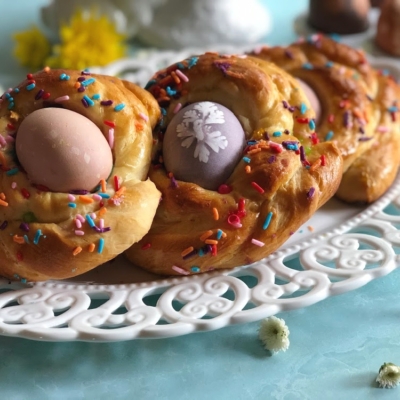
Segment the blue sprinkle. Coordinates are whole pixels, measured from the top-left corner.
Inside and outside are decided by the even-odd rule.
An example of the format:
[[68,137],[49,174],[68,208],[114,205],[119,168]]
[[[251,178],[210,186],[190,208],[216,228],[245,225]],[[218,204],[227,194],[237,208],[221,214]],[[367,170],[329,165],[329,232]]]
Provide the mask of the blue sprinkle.
[[93,100],[99,100],[100,98],[100,94],[94,94],[92,97]]
[[166,91],[168,95],[169,96],[173,96],[177,94],[177,91],[172,89],[168,86],[166,87]]
[[14,90],[14,93],[19,93],[20,92],[19,88],[14,88],[13,92]]
[[198,57],[193,57],[189,59],[188,62],[188,67],[189,69],[196,65],[198,60]]
[[84,95],[83,98],[85,99],[89,106],[94,106],[95,104],[92,99],[91,99],[86,95]]
[[103,252],[104,246],[104,239],[102,238],[100,238],[99,241],[98,253],[101,254]]
[[6,174],[7,176],[11,176],[16,174],[20,171],[19,170],[18,168],[14,168],[6,172]]
[[29,239],[27,235],[24,235],[23,237],[25,242],[28,244],[30,243]]
[[76,208],[78,206],[74,203],[70,202],[69,204],[68,202],[68,207],[72,208]]
[[103,198],[108,199],[110,198],[110,195],[106,193],[96,193]]
[[252,145],[257,144],[257,141],[253,140],[252,141],[248,141],[247,143],[248,145]]
[[329,68],[333,67],[334,63],[331,61],[327,61],[329,62],[326,62],[325,66],[328,68]]
[[217,234],[217,240],[220,240],[223,234],[223,231],[220,229],[218,229]]
[[305,69],[310,70],[314,69],[313,65],[310,63],[305,63],[301,66]]
[[95,79],[94,78],[90,78],[86,80],[81,82],[81,85],[85,87],[95,82]]
[[167,112],[165,108],[161,108],[160,110],[161,110],[162,115],[165,115],[163,116],[167,115]]
[[9,110],[13,108],[15,104],[13,103],[15,102],[11,102],[10,104],[9,102],[8,108]]
[[5,95],[6,99],[8,99],[8,101],[11,97],[10,93],[7,92]]
[[333,131],[329,131],[325,137],[325,141],[328,141],[332,139],[334,135],[334,132]]
[[33,242],[36,246],[39,242],[39,240],[42,235],[42,232],[39,228],[36,233],[34,238]]
[[123,103],[121,103],[119,104],[114,107],[114,111],[115,111],[117,112],[122,110],[125,106],[125,104]]
[[307,112],[307,107],[305,103],[301,103],[300,108],[300,112],[301,114],[305,114],[306,110]]
[[25,278],[21,278],[21,283],[25,284],[26,282],[27,284],[27,279]]
[[13,276],[14,278],[19,279],[19,275],[18,274],[14,274]]
[[388,76],[390,73],[388,69],[382,69],[381,72],[383,76]]
[[177,68],[181,70],[185,69],[186,68],[184,64],[180,62],[180,63],[177,64]]
[[275,137],[279,137],[283,134],[279,131],[277,131],[273,133],[273,136]]
[[297,151],[298,150],[298,146],[295,144],[288,144],[290,145],[286,145],[287,150]]
[[64,80],[67,75],[64,73],[63,72],[60,76],[60,80]]
[[157,83],[157,81],[153,79],[154,80],[150,80],[146,85],[145,87],[146,91],[148,89],[152,86]]
[[199,272],[200,270],[201,269],[197,266],[192,266],[191,269],[193,272]]
[[30,91],[34,89],[36,85],[33,83],[32,83],[28,85],[27,84],[26,88],[29,92]]
[[309,169],[310,169],[310,166],[308,165],[304,168]]
[[392,106],[388,108],[388,111],[391,112],[397,112],[398,110],[398,108],[396,106]]
[[341,40],[341,36],[339,34],[335,33],[332,33],[328,35],[331,39],[337,42],[340,42]]
[[86,215],[86,219],[90,227],[93,227],[91,228],[95,227],[95,224],[93,220],[90,216],[91,215]]
[[201,248],[200,250],[199,248],[198,255],[198,256],[203,257],[205,254],[204,250]]
[[313,119],[312,118],[309,122],[309,126],[311,130],[315,130],[315,123]]
[[267,216],[263,225],[263,230],[265,230],[269,227],[273,214],[273,212],[269,212]]
[[251,161],[252,160],[248,157],[243,157],[243,161],[247,163],[250,163]]

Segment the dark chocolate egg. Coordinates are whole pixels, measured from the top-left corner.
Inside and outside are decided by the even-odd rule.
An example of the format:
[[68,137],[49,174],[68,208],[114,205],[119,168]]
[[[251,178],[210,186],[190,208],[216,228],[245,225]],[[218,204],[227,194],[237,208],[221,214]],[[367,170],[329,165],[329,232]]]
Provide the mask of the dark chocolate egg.
[[207,101],[194,103],[180,110],[172,119],[168,126],[164,137],[163,148],[163,157],[166,170],[173,173],[175,178],[182,181],[194,183],[206,189],[215,190],[229,178],[240,159],[245,145],[245,135],[242,127],[236,116],[227,108],[219,104]]

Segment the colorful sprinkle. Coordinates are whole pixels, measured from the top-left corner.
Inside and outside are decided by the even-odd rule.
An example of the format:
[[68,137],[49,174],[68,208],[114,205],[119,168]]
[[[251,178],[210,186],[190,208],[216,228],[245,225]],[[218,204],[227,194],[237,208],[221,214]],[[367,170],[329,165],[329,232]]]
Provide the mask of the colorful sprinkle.
[[14,168],[6,172],[7,177],[8,176],[12,176],[18,173],[19,172],[19,168]]
[[309,122],[309,126],[311,130],[315,130],[315,122],[312,118]]
[[24,188],[22,188],[21,191],[22,196],[26,199],[29,199],[30,198],[30,194],[28,190]]
[[96,244],[92,243],[88,246],[88,251],[91,252],[93,252],[95,249],[95,245]]
[[315,193],[315,188],[313,187],[311,187],[307,193],[307,199],[310,200],[312,199]]
[[108,142],[111,149],[115,148],[114,147],[114,129],[112,128],[110,128],[108,132]]
[[300,112],[302,115],[306,113],[307,109],[307,107],[305,103],[301,103],[300,108]]
[[255,190],[261,194],[263,194],[265,192],[264,189],[255,182],[251,182],[251,184]]
[[236,228],[241,228],[242,226],[240,218],[236,214],[232,214],[228,216],[227,223]]
[[326,135],[325,137],[325,141],[329,141],[333,138],[334,134],[334,132],[333,131],[329,131]]
[[269,226],[271,222],[273,216],[273,212],[269,212],[264,222],[263,226],[263,230],[266,230]]
[[26,90],[30,91],[34,89],[36,87],[35,83],[32,83],[26,86]]
[[181,103],[177,103],[174,109],[173,108],[173,113],[175,114],[179,112],[182,107],[182,104]]
[[114,111],[115,111],[117,112],[122,110],[125,106],[125,104],[123,103],[121,103],[119,104],[114,107]]
[[187,248],[181,252],[181,256],[184,257],[192,252],[193,252],[194,248],[194,247],[191,246]]
[[79,246],[75,248],[72,253],[73,255],[74,256],[75,256],[82,252],[82,247]]
[[279,131],[275,131],[277,132],[273,132],[273,136],[275,137],[279,137],[283,134]]
[[85,234],[84,231],[80,230],[75,230],[75,235],[79,236],[83,236]]
[[111,106],[113,104],[113,100],[104,100],[99,103],[103,106]]
[[91,228],[95,227],[95,224],[93,220],[90,216],[91,215],[86,215],[86,220]]
[[98,249],[98,253],[101,254],[103,252],[104,248],[104,244],[105,242],[103,238],[100,238],[99,240]]
[[81,85],[85,87],[89,85],[94,83],[95,81],[95,79],[94,78],[90,78],[81,82]]
[[262,242],[253,238],[251,241],[251,243],[257,246],[262,247],[266,244]]
[[200,272],[200,268],[197,266],[192,266],[191,269],[191,271],[196,273],[199,272]]
[[68,95],[64,95],[64,96],[59,97],[54,100],[56,103],[60,103],[66,101],[68,101],[70,99]]
[[219,240],[223,237],[224,233],[221,229],[218,229],[216,237],[218,241]]
[[143,250],[147,250],[151,248],[151,243],[147,243],[145,244],[140,248]]
[[242,158],[244,162],[249,163],[251,162],[251,159],[248,157],[244,157]]
[[90,107],[91,105],[91,107],[95,105],[94,101],[89,97],[86,95],[84,95],[83,98]]
[[232,189],[229,185],[225,184],[223,184],[219,186],[218,191],[219,194],[227,194],[231,192],[232,190]]
[[33,242],[36,246],[39,242],[39,240],[42,235],[42,231],[39,229],[38,229],[35,234]]
[[4,222],[0,224],[0,230],[4,230],[6,229],[8,225],[8,221],[4,220],[6,221],[2,221]]
[[217,208],[213,207],[212,211],[213,215],[213,219],[217,221],[218,219],[219,221],[219,213]]
[[72,208],[76,208],[78,206],[74,203],[70,202],[69,204],[68,202],[68,207]]
[[92,94],[92,99],[95,100],[99,100],[100,98],[100,94],[94,94],[93,96]]
[[183,275],[187,275],[191,274],[187,271],[179,267],[174,265],[173,267],[172,265],[172,270],[173,270]]

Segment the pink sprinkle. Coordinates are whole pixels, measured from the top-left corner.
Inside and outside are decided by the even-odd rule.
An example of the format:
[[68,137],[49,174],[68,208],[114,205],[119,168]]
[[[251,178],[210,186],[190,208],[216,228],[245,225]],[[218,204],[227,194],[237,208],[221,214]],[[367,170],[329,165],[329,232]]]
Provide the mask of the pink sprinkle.
[[84,235],[84,231],[80,230],[75,230],[75,235],[82,236]]
[[13,88],[8,88],[6,91],[7,93],[11,93],[13,90]]
[[17,183],[16,182],[12,182],[11,187],[12,189],[16,189],[17,187]]
[[0,137],[0,147],[4,147],[8,144],[7,143],[3,136],[1,134]]
[[79,219],[75,219],[75,224],[78,229],[82,228],[82,223]]
[[189,82],[189,78],[180,70],[178,68],[175,72],[179,78],[180,78],[185,82]]
[[381,133],[385,133],[389,132],[389,128],[386,126],[381,126],[383,125],[379,126],[378,125],[377,131]]
[[77,214],[75,218],[77,219],[82,223],[86,222],[85,221],[85,219],[82,215],[78,214]]
[[238,228],[242,227],[241,221],[239,217],[235,214],[231,214],[228,218],[227,222],[232,226],[236,228]]
[[90,215],[93,220],[95,220],[97,217],[98,216],[94,213],[91,213]]
[[102,229],[104,228],[104,219],[100,219],[99,222],[99,228]]
[[114,129],[112,128],[110,128],[108,134],[108,140],[110,148],[113,149],[114,145]]
[[15,142],[15,138],[13,136],[7,135],[5,139],[7,143],[13,143]]
[[260,247],[262,247],[266,244],[262,242],[253,238],[251,241],[251,243]]
[[57,104],[58,103],[69,100],[70,99],[68,95],[64,95],[64,96],[59,97],[54,100]]
[[140,112],[139,115],[143,120],[147,122],[149,120],[148,116]]
[[102,197],[101,196],[97,194],[93,194],[93,199],[97,201],[101,201],[102,199]]
[[76,200],[75,196],[71,195],[73,194],[68,194],[68,200],[72,202]]
[[173,111],[174,114],[178,113],[182,107],[182,104],[181,103],[177,103]]
[[173,267],[172,265],[172,269],[177,272],[183,275],[189,275],[189,272],[179,267],[174,265]]

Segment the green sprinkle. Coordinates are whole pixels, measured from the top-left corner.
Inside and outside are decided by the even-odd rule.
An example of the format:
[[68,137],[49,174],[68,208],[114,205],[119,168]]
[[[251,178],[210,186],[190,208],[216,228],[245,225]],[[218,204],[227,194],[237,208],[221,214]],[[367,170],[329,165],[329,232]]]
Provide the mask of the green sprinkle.
[[119,104],[114,107],[114,111],[115,111],[117,112],[122,110],[125,106],[125,104],[123,103],[121,103]]
[[99,239],[98,253],[101,254],[103,252],[104,246],[104,239],[102,238]]
[[273,214],[273,212],[269,212],[267,216],[263,225],[263,230],[265,230],[269,227]]
[[37,222],[38,221],[34,213],[32,212],[28,212],[23,214],[22,219],[24,222],[29,223]]

